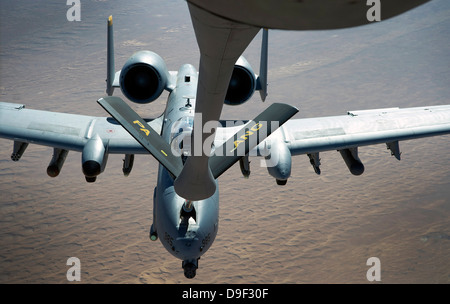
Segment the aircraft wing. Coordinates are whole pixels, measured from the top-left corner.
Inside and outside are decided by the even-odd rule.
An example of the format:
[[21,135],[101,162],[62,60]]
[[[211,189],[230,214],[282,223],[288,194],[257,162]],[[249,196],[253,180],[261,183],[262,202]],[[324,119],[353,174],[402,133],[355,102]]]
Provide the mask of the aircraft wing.
[[[54,155],[63,151],[73,151],[82,152],[83,163],[92,160],[98,161],[103,169],[106,161],[107,154],[145,154],[149,153],[114,119],[107,117],[99,117],[26,109],[24,105],[0,102],[0,137],[14,141],[12,160],[18,161],[28,144],[38,144],[55,148]],[[161,118],[145,120],[157,133],[161,133],[162,120]]]
[[353,111],[348,111],[347,115],[330,117],[292,120],[283,127],[284,139],[293,155],[312,153],[333,150],[338,150],[370,145],[446,134],[450,133],[450,105],[437,106],[410,108],[395,108]]
[[[348,111],[347,115],[328,117],[301,119],[291,119],[248,154],[252,156],[266,156],[267,160],[272,160],[268,165],[269,173],[279,180],[286,180],[290,174],[291,156],[304,154],[309,156],[316,173],[320,174],[319,152],[338,150],[344,159],[352,174],[358,175],[363,173],[364,167],[358,156],[358,147],[385,143],[395,157],[400,160],[400,154],[399,141],[408,140],[439,135],[450,134],[450,104],[449,105],[435,106],[411,108],[394,108],[354,111]],[[234,130],[225,128],[219,128],[216,134],[215,145],[219,145],[228,140]]]
[[[132,137],[123,128],[115,119],[108,117],[99,117],[26,109],[24,105],[20,104],[0,102],[0,137],[12,140],[41,145],[82,152],[85,145],[90,139],[97,135],[101,138],[103,143],[109,147],[108,152],[114,154],[147,154],[148,152]],[[146,119],[147,123],[160,134],[163,119],[160,117],[155,119]]]

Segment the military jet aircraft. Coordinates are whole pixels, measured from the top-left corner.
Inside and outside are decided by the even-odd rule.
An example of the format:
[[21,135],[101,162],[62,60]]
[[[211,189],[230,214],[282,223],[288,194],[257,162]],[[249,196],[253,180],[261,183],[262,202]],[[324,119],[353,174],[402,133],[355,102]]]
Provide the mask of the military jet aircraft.
[[[211,246],[218,232],[219,194],[217,178],[238,161],[245,178],[250,175],[249,156],[263,156],[269,174],[281,185],[285,185],[290,175],[292,156],[306,154],[316,173],[321,174],[319,152],[338,150],[353,175],[363,174],[364,166],[358,155],[358,147],[384,143],[394,156],[400,160],[399,141],[450,133],[450,106],[435,106],[405,109],[393,108],[357,111],[348,111],[346,115],[308,119],[291,119],[299,110],[286,104],[273,103],[253,119],[248,121],[220,121],[220,115],[223,104],[241,105],[251,98],[255,91],[259,91],[263,102],[267,95],[267,57],[268,29],[263,29],[260,70],[257,76],[242,53],[261,27],[291,29],[324,29],[349,27],[367,23],[365,1],[355,1],[351,7],[347,1],[334,1],[336,5],[324,10],[311,2],[269,1],[228,1],[225,9],[221,1],[187,1],[201,53],[199,72],[190,64],[182,65],[178,71],[169,71],[163,59],[157,54],[150,51],[138,51],[127,60],[120,71],[115,72],[112,17],[108,18],[107,95],[97,101],[112,117],[97,117],[32,110],[21,104],[0,103],[0,137],[14,141],[12,160],[19,161],[29,143],[54,147],[54,153],[46,172],[53,178],[59,174],[69,150],[81,152],[82,170],[87,182],[94,182],[105,168],[109,154],[124,154],[123,174],[128,175],[132,169],[135,154],[150,154],[160,162],[157,184],[153,196],[153,221],[149,235],[152,241],[159,239],[168,252],[181,260],[186,278],[193,278],[198,268],[198,260]],[[165,89],[170,92],[164,113],[158,118],[150,120],[141,117],[120,98],[113,96],[115,88],[119,88],[131,102],[145,104],[156,100]],[[426,1],[391,1],[383,7],[382,16],[391,17]],[[242,7],[255,12],[252,18],[241,17]],[[331,1],[317,1],[326,7]]]

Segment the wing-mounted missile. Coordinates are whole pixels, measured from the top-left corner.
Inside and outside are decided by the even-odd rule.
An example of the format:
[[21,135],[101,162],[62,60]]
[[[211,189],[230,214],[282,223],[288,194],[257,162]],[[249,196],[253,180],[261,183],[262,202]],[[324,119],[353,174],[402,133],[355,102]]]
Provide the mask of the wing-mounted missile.
[[313,167],[316,174],[319,175],[321,174],[320,165],[321,165],[320,160],[319,154],[318,152],[316,153],[307,154],[310,160],[310,163]]
[[65,161],[68,154],[68,150],[54,148],[53,156],[47,168],[47,172],[48,176],[53,177],[55,177],[59,175],[63,165]]
[[11,155],[11,160],[16,162],[19,161],[25,151],[28,146],[28,143],[24,142],[16,141],[14,141],[13,152]]
[[123,169],[122,169],[124,176],[128,176],[130,173],[132,169],[134,162],[134,154],[126,154],[124,159],[123,162]]
[[249,156],[247,155],[243,157],[239,160],[239,162],[242,175],[243,173],[244,178],[249,178],[251,172],[250,169],[250,165]]
[[270,146],[268,147],[269,155],[265,157],[266,161],[267,170],[270,175],[275,178],[278,185],[286,185],[287,181],[291,174],[291,154],[289,149],[285,143],[281,140],[277,139],[270,142]]
[[97,135],[87,142],[83,149],[82,154],[82,170],[87,182],[95,182],[98,175],[103,172],[106,165],[108,155],[107,150],[104,145],[100,137]]
[[345,149],[339,150],[339,151],[347,166],[350,172],[354,175],[359,175],[363,174],[365,168],[358,156],[358,152],[357,147],[353,148]]

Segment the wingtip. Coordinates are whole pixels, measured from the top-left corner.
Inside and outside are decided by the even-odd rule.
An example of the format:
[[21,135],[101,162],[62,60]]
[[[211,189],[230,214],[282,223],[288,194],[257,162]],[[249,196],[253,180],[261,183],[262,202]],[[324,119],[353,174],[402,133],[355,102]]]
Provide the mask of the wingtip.
[[111,14],[108,18],[108,26],[111,26],[113,23],[112,15]]

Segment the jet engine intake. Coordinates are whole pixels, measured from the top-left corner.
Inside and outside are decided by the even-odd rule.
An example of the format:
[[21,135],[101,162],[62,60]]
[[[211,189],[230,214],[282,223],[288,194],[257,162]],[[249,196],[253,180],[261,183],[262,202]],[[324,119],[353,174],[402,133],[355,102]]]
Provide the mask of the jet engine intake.
[[103,172],[106,165],[108,155],[104,145],[100,137],[97,135],[89,140],[85,146],[82,152],[82,170],[87,182],[95,182],[98,175]]
[[247,60],[242,56],[238,60],[235,65],[225,99],[224,103],[228,105],[239,105],[244,103],[251,98],[253,94],[256,89],[256,82],[257,76],[256,76]]
[[139,51],[131,56],[124,65],[121,71],[119,80],[122,93],[130,100],[136,103],[143,104],[150,103],[158,98],[166,87],[168,81],[169,75],[165,62],[158,54],[150,51]]

